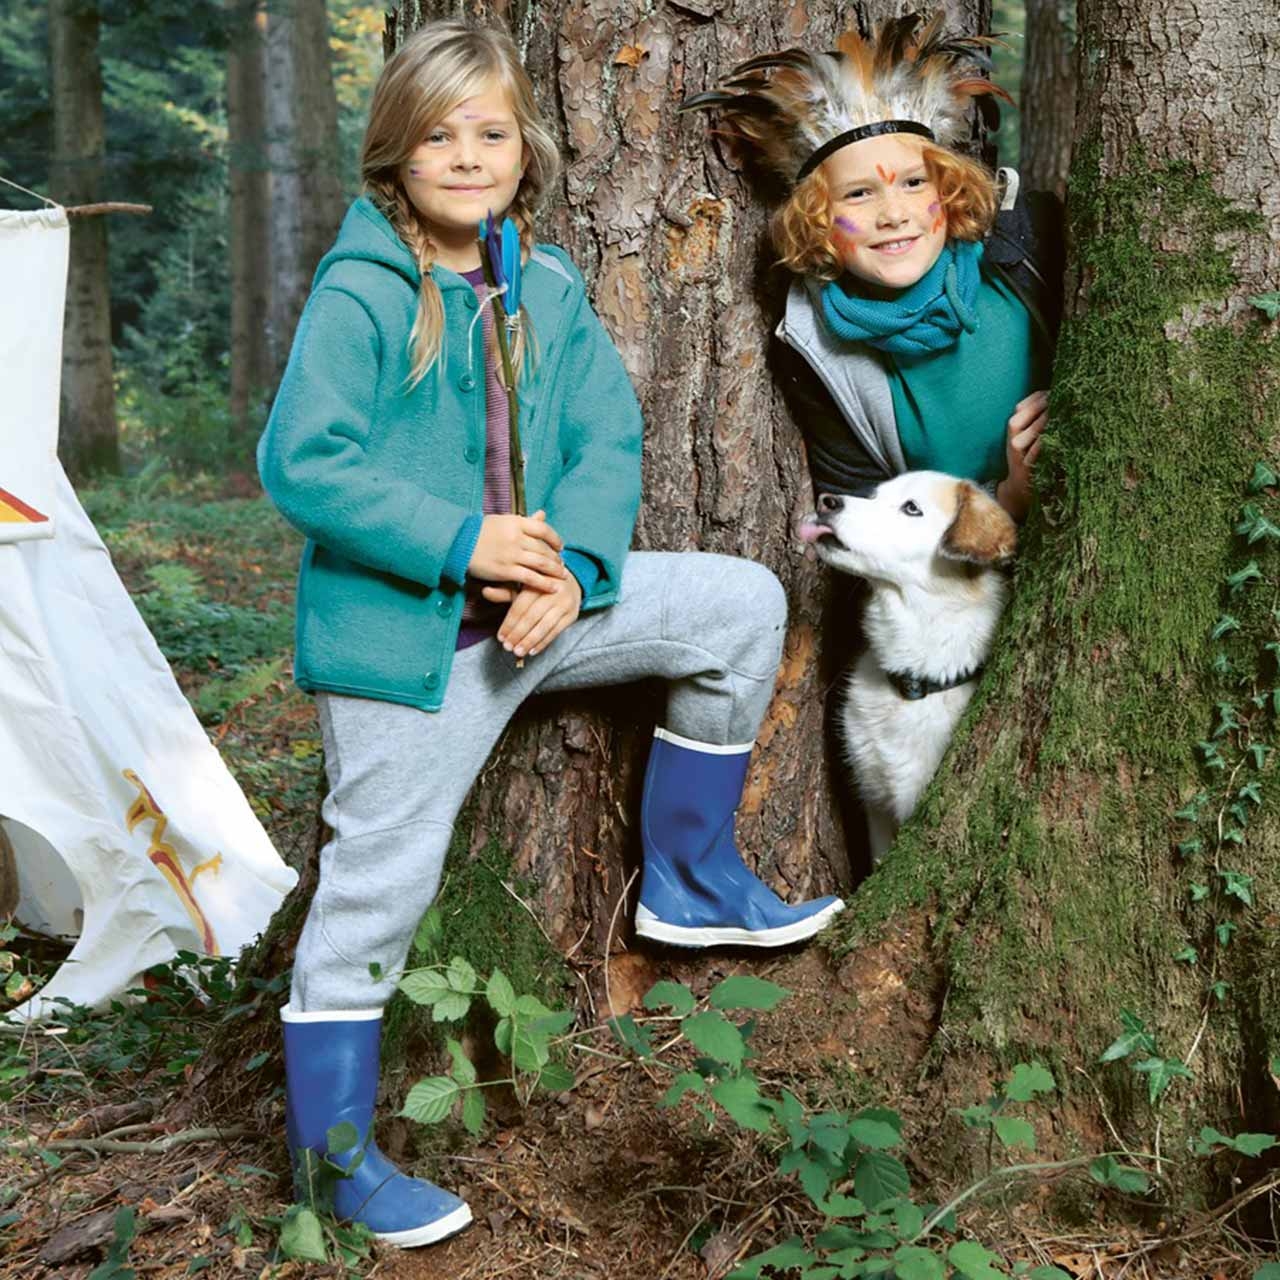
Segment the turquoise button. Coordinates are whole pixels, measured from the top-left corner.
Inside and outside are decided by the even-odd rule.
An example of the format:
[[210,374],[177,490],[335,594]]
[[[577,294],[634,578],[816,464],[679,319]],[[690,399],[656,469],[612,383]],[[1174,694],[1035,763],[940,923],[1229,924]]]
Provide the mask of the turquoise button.
[[479,458],[479,451],[473,446],[468,445],[464,451],[464,459],[469,463],[475,464]]
[[438,687],[440,680],[439,675],[434,672],[430,672],[425,675],[423,683],[426,689],[432,690]]
[[475,378],[469,373],[460,376],[458,383],[459,387],[464,391],[470,391],[474,390],[476,383]]

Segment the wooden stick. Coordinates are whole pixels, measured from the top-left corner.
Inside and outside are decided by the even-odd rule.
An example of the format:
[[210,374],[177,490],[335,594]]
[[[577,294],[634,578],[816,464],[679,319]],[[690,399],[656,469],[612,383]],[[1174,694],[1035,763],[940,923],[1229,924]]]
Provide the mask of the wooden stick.
[[153,212],[153,205],[118,202],[102,202],[85,205],[65,207],[66,214],[70,217],[79,217],[94,216],[111,213],[124,213],[146,215]]

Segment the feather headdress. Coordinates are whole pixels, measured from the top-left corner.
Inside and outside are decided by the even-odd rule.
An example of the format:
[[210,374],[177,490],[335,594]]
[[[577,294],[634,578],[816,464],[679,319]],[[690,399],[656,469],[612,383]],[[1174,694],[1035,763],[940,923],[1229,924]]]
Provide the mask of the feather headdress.
[[853,29],[840,36],[835,50],[815,54],[799,48],[755,56],[734,67],[719,89],[695,95],[682,102],[680,110],[719,109],[727,134],[747,144],[788,181],[797,184],[832,152],[864,137],[887,133],[912,132],[949,147],[967,136],[969,104],[976,100],[985,113],[999,114],[993,98],[1013,102],[1008,94],[988,78],[992,63],[987,48],[999,40],[994,36],[954,36],[943,31],[944,14],[939,10],[921,29],[921,14],[909,14],[882,22],[869,41]]

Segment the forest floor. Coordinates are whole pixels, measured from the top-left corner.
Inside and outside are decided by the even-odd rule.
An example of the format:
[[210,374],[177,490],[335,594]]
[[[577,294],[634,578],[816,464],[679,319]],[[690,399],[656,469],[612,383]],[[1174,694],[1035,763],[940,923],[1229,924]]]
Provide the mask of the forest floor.
[[[199,994],[173,972],[152,975],[145,1000],[69,1015],[65,1029],[0,1038],[0,1276],[67,1280],[247,1276],[378,1276],[393,1280],[721,1280],[745,1259],[796,1235],[811,1238],[824,1222],[794,1177],[778,1174],[778,1142],[683,1103],[662,1107],[671,1072],[623,1051],[605,1027],[576,1039],[568,1057],[575,1087],[522,1100],[507,1085],[490,1090],[487,1126],[474,1139],[454,1120],[429,1130],[395,1114],[414,1080],[448,1069],[443,1038],[422,1024],[384,1083],[379,1142],[392,1157],[467,1197],[476,1223],[446,1244],[405,1253],[375,1247],[345,1234],[346,1262],[304,1263],[280,1256],[281,1223],[291,1199],[283,1134],[282,1076],[273,1022],[285,975],[261,982],[248,1010],[233,1011],[227,966],[202,965]],[[291,611],[298,542],[248,483],[179,482],[158,471],[83,495],[119,570],[197,711],[285,858],[299,867],[314,844],[321,759],[313,708],[290,682]],[[820,946],[770,959],[731,954],[688,971],[672,953],[625,950],[621,939],[608,969],[568,966],[563,978],[598,1015],[649,1017],[642,998],[657,981],[685,982],[700,1002],[723,979],[744,972],[781,984],[791,995],[754,1021],[750,1062],[763,1093],[795,1092],[812,1114],[891,1106],[899,1113],[914,1196],[944,1204],[964,1188],[950,1181],[958,1147],[991,1161],[991,1137],[964,1125],[957,1106],[983,1102],[997,1082],[973,1078],[945,1102],[916,1088],[926,1068],[931,998],[914,1005],[889,945],[836,964]],[[1103,1187],[1081,1164],[1042,1177],[992,1179],[943,1242],[977,1238],[1001,1258],[902,1263],[902,1279],[1023,1275],[1069,1280],[1179,1277],[1280,1280],[1257,1249],[1221,1214],[1157,1211],[1139,1197]],[[201,1055],[234,1015],[257,1020],[258,1039],[214,1081],[201,1076]],[[1045,1160],[1079,1155],[1081,1141],[1044,1106],[1036,1121]],[[36,982],[56,968],[61,953],[16,941],[21,966]],[[811,1266],[813,1280],[865,1273]],[[695,1058],[683,1044],[667,1055],[688,1070]],[[222,1099],[215,1113],[201,1107],[205,1093]]]

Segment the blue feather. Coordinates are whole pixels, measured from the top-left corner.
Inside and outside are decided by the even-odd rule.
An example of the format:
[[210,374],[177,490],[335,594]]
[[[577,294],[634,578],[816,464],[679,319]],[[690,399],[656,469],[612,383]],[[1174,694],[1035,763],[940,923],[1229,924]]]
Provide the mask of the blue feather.
[[521,247],[518,229],[512,219],[505,218],[502,228],[502,241],[504,277],[507,289],[504,301],[507,314],[514,317],[519,311],[522,277]]

